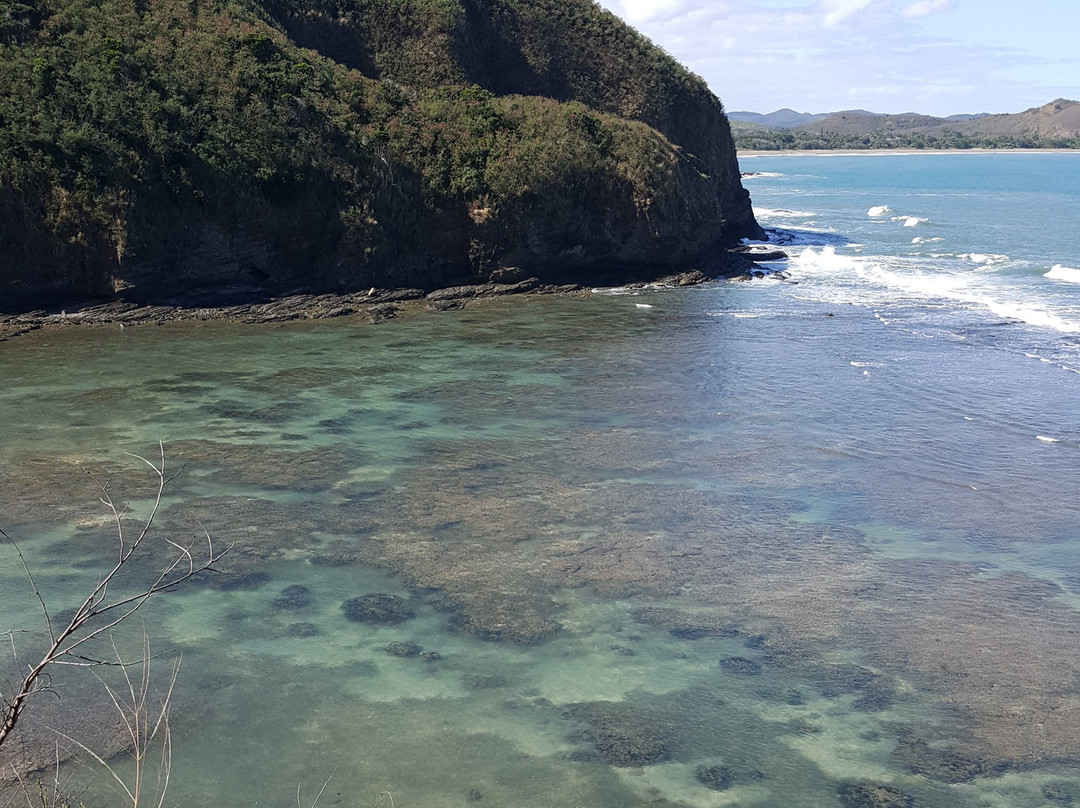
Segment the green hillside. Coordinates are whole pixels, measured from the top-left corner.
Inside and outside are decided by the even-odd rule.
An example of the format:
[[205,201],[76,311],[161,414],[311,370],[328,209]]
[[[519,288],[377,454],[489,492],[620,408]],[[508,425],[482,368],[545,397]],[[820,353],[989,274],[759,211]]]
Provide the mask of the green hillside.
[[151,302],[172,295],[436,285],[489,278],[508,268],[582,280],[614,268],[656,273],[706,260],[718,245],[757,231],[720,104],[701,81],[591,0],[0,0],[0,309],[49,298],[117,295]]

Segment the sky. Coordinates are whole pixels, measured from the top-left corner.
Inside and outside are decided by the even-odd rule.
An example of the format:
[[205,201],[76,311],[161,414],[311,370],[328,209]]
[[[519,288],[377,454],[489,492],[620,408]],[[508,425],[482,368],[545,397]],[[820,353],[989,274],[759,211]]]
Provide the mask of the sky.
[[916,112],[940,116],[965,113],[1019,112],[1063,97],[1080,101],[1080,2],[1076,0],[763,0],[754,3],[720,0],[599,0],[600,4],[620,16],[708,82],[727,110],[767,113],[784,107],[812,113],[859,109],[882,113]]

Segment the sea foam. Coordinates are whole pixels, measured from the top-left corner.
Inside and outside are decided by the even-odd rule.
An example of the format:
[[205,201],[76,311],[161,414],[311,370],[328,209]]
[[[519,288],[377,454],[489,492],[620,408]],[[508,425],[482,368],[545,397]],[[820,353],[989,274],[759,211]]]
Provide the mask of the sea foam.
[[1021,303],[1001,301],[986,301],[985,305],[994,314],[1008,320],[1017,320],[1027,324],[1063,333],[1080,333],[1080,322],[1067,319],[1050,311]]
[[890,212],[890,208],[886,205],[871,206],[867,211],[867,215],[872,218],[879,218]]
[[1042,275],[1049,279],[1073,283],[1080,283],[1080,269],[1065,266],[1058,264]]

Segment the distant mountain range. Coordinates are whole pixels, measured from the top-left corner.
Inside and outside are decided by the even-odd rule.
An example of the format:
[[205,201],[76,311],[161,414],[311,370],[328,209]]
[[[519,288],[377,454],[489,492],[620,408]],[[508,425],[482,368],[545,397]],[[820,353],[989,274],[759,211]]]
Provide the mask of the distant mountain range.
[[829,113],[800,113],[788,108],[784,108],[767,114],[745,111],[727,112],[729,120],[755,124],[771,129],[792,129],[815,123],[835,115],[843,116],[855,115],[890,118],[900,118],[917,117],[937,121],[953,122],[970,120],[989,116],[991,113],[965,114],[952,115],[945,118],[934,118],[913,113],[905,113],[898,115],[881,114],[858,109]]
[[1016,147],[1080,146],[1080,102],[1060,98],[1047,104],[1017,113],[952,115],[944,118],[914,113],[881,114],[860,110],[813,114],[784,109],[766,114],[750,112],[729,112],[728,116],[740,148],[794,148],[923,147],[928,148],[985,146]]

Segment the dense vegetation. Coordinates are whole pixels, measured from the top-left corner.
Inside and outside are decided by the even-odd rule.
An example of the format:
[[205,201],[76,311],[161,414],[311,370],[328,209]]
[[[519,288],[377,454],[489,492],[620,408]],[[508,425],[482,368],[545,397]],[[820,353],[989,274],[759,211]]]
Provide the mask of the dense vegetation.
[[0,0],[0,308],[43,295],[125,294],[146,299],[203,288],[364,288],[368,285],[433,286],[461,279],[483,279],[500,266],[588,268],[606,264],[664,265],[695,260],[716,244],[756,229],[741,185],[725,117],[704,83],[590,0]]

